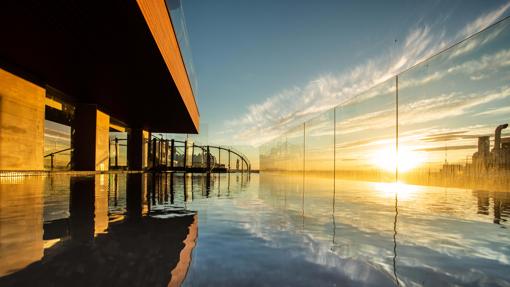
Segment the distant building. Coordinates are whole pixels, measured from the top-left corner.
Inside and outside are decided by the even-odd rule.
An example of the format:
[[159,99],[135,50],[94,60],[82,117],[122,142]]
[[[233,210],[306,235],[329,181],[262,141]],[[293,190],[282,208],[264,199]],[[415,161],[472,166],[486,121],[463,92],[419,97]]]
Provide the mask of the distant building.
[[485,170],[489,168],[496,169],[510,169],[510,137],[505,138],[501,138],[501,134],[502,130],[507,128],[509,124],[503,124],[498,126],[495,130],[494,145],[492,150],[490,151],[490,136],[482,136],[478,138],[478,151],[473,154],[473,165],[476,171],[480,172]]

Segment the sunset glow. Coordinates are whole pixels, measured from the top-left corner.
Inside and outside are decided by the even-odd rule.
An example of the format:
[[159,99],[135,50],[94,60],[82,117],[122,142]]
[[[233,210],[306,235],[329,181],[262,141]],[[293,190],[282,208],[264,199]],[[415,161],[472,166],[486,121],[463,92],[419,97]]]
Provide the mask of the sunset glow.
[[411,185],[400,182],[391,182],[389,183],[380,182],[376,183],[373,183],[374,189],[384,197],[389,197],[393,198],[396,194],[400,200],[405,200],[413,198],[416,192],[420,191],[420,187],[416,185]]
[[400,173],[401,172],[405,172],[413,169],[421,165],[425,162],[426,158],[426,153],[422,152],[414,151],[408,147],[402,146],[399,147],[398,156],[396,155],[396,151],[394,147],[387,147],[374,152],[370,159],[371,163],[372,164],[386,171],[391,172],[396,171],[397,166]]

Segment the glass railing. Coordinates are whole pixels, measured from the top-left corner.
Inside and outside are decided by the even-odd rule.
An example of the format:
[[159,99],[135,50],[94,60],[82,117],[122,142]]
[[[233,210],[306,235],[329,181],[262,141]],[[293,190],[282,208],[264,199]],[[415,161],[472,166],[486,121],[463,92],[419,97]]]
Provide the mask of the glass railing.
[[198,108],[199,97],[198,84],[196,74],[194,68],[190,44],[183,6],[182,5],[181,0],[166,0],[167,8],[169,11],[172,23],[176,36],[188,76],[193,92]]
[[378,181],[403,181],[416,184],[478,188],[508,189],[510,182],[510,128],[506,129],[506,125],[510,120],[510,19],[507,18],[401,73],[322,114],[294,128],[260,148],[260,170],[265,171],[280,171],[314,173],[339,178]]

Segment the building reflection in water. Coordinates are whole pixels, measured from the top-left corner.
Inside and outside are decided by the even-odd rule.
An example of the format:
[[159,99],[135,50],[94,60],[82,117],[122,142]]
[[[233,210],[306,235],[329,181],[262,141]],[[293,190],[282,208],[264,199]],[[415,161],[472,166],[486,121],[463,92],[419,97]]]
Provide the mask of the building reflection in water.
[[[473,282],[457,269],[458,263],[485,276],[494,276],[507,283],[510,279],[506,274],[509,241],[506,236],[510,203],[509,193],[491,191],[409,185],[402,183],[379,183],[337,179],[305,173],[291,175],[277,174],[252,175],[255,183],[250,184],[251,176],[235,174],[211,175],[169,173],[165,174],[113,174],[84,177],[76,176],[1,178],[0,208],[0,286],[41,285],[105,286],[128,285],[144,286],[167,285],[171,286],[239,282],[251,277],[289,285],[298,273],[305,282],[351,282],[359,283],[378,282],[375,286],[420,285],[440,286],[450,284],[465,285]],[[201,216],[201,237],[198,245],[198,212]],[[316,278],[317,272],[332,272],[327,276]],[[496,282],[483,277],[490,284]],[[265,262],[273,262],[270,268]]]
[[[184,279],[191,260],[191,255],[198,233],[198,221],[195,212],[185,210],[182,198],[190,195],[185,183],[190,177],[179,175],[165,174],[152,177],[144,174],[108,175],[104,175],[63,177],[52,179],[45,190],[47,177],[1,178],[0,195],[0,286],[108,286],[133,285],[144,286],[179,285]],[[171,206],[175,201],[179,206]]]
[[42,258],[44,246],[43,235],[43,200],[44,180],[39,178],[7,177],[0,177],[0,276],[11,273],[17,270],[25,267],[31,263]]
[[478,207],[478,214],[485,215],[490,215],[490,206],[492,203],[493,211],[493,221],[496,225],[507,221],[507,219],[510,215],[510,197],[509,193],[505,192],[492,192],[481,190],[474,190],[473,195],[477,197]]

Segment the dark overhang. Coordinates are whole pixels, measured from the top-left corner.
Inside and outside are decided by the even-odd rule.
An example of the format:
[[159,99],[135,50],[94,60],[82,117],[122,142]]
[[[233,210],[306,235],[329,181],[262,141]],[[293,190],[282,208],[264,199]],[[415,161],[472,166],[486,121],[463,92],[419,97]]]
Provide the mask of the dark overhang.
[[43,86],[51,86],[68,95],[76,102],[95,103],[103,111],[133,127],[145,128],[155,132],[198,132],[199,122],[198,110],[171,22],[164,0],[115,0],[93,1],[61,0],[40,1],[36,0],[8,0],[3,2],[0,11],[1,42],[0,47],[0,63],[1,67]]

